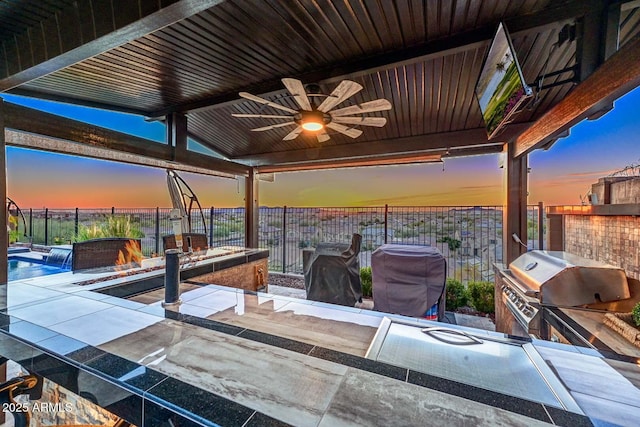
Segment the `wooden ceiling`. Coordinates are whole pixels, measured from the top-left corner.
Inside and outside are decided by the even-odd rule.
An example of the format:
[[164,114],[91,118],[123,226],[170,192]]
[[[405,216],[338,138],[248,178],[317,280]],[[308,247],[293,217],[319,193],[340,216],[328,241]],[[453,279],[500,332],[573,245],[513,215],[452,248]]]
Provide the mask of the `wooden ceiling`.
[[[613,34],[618,35],[621,46],[640,33],[640,10],[635,2],[588,0],[454,0],[325,0],[131,1],[119,0],[65,1],[49,0],[41,2],[4,1],[0,3],[0,91],[136,113],[160,119],[171,113],[187,114],[189,136],[232,161],[254,166],[394,155],[403,153],[464,155],[495,152],[555,105],[604,60]],[[278,113],[237,96],[243,90],[296,109],[296,105],[279,80],[287,76],[318,84],[324,93],[330,93],[343,78],[356,81],[365,88],[343,105],[386,97],[394,107],[389,111],[371,114],[389,119],[383,128],[362,127],[364,134],[355,140],[335,132],[329,141],[319,144],[315,137],[302,136],[288,142],[281,139],[290,131],[280,128],[258,133],[249,129],[276,123],[273,119],[231,118],[231,113]],[[473,90],[491,39],[500,21],[509,28],[525,77],[529,83],[546,74],[538,103],[519,114],[505,132],[489,142]],[[558,34],[565,25],[576,25],[576,38],[558,45]]]

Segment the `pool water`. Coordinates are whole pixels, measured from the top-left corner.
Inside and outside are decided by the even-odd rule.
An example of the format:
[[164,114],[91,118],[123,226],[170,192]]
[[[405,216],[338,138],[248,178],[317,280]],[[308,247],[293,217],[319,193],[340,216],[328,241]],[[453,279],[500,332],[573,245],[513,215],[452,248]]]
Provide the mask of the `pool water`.
[[32,259],[15,257],[10,257],[8,261],[8,280],[11,281],[60,273],[70,271],[70,270],[61,268],[54,265],[47,265],[43,263],[39,263]]

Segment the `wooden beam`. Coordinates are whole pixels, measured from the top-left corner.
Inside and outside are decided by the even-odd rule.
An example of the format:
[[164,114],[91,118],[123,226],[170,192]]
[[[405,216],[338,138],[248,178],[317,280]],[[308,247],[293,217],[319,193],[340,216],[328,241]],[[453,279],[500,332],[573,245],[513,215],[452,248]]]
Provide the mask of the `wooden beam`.
[[97,147],[79,143],[62,140],[41,135],[37,135],[20,131],[6,130],[6,145],[20,148],[24,148],[97,159],[165,169],[170,169],[204,175],[228,178],[235,178],[236,175],[224,173],[206,168],[198,167],[191,164],[165,160]]
[[[115,11],[112,2],[96,1],[77,2],[36,26],[29,29],[25,34],[3,42],[0,46],[0,92],[5,91],[105,52],[116,47],[139,38],[215,6],[223,0],[181,0],[164,7],[162,5],[168,3],[155,0],[139,0],[135,2],[117,2],[121,6]],[[122,7],[128,4],[133,7]]]
[[62,103],[80,105],[88,107],[111,111],[115,111],[147,117],[148,116],[148,112],[133,106],[118,106],[85,99],[80,100],[74,97],[64,95],[42,92],[35,90],[31,90],[21,85],[6,92],[10,94],[45,100],[53,101]]
[[621,8],[620,4],[609,5],[606,14],[606,19],[605,26],[606,24],[604,39],[604,43],[601,50],[601,57],[603,62],[610,58],[618,50],[619,46],[620,21],[621,13]]
[[249,155],[235,157],[231,159],[258,166],[290,163],[352,158],[370,156],[383,156],[391,154],[410,153],[415,154],[432,152],[436,150],[442,150],[468,147],[487,148],[489,152],[495,152],[494,146],[502,146],[504,142],[512,139],[527,128],[531,123],[509,124],[502,134],[489,142],[485,128],[478,128],[469,130],[437,133],[417,136],[385,140],[352,143],[330,146],[319,146],[315,148]]
[[576,43],[576,53],[577,73],[578,81],[583,81],[597,69],[604,60],[604,49],[606,33],[606,6],[603,2],[594,0],[588,0],[584,2],[590,4],[590,10],[578,22],[578,33]]
[[259,244],[259,191],[259,185],[258,174],[254,169],[250,169],[248,175],[245,180],[245,246],[249,248],[258,248]]
[[[70,141],[82,144],[88,147],[94,147],[164,161],[174,161],[174,156],[172,148],[165,144],[115,131],[14,104],[5,103],[5,126],[10,129],[43,135],[66,141]],[[186,158],[182,160],[183,164],[226,174],[247,176],[248,168],[241,164],[223,160],[193,152],[187,152]]]
[[314,162],[290,164],[261,166],[256,168],[258,173],[269,173],[316,170],[359,167],[380,166],[404,164],[410,164],[442,162],[440,154],[402,154],[391,156],[382,156],[373,158],[360,158],[336,160],[321,162]]
[[548,111],[537,121],[515,139],[515,156],[521,156],[553,139],[560,133],[565,131],[586,118],[610,104],[617,99],[640,85],[640,35],[637,35],[625,45],[583,82],[576,87],[561,101]]
[[188,136],[187,131],[187,118],[184,114],[178,113],[173,113],[168,115],[166,120],[167,138],[167,142],[172,151],[172,160],[179,162],[184,162],[188,154],[187,145],[187,140]]
[[[498,20],[469,31],[430,41],[407,48],[384,52],[378,55],[355,58],[351,60],[328,65],[321,70],[286,76],[296,78],[306,82],[332,83],[347,78],[353,78],[380,70],[390,69],[406,63],[413,63],[441,57],[487,45],[492,39],[497,28]],[[575,19],[590,11],[590,3],[583,0],[573,0],[554,3],[551,7],[529,14],[505,19],[507,27],[513,36],[555,23]],[[278,78],[255,85],[240,88],[228,93],[218,94],[195,101],[190,101],[150,113],[153,116],[162,116],[175,111],[190,112],[239,101],[238,92],[245,91],[256,94],[265,94],[283,90],[279,75]]]
[[[0,285],[8,284],[8,252],[9,234],[7,228],[7,206],[6,202],[7,196],[7,185],[5,131],[5,113],[6,109],[2,98],[0,98],[0,194],[2,194],[3,207],[0,210]],[[0,286],[0,299],[3,296],[2,301],[7,301],[6,296],[7,286]]]
[[506,195],[505,205],[503,211],[503,262],[508,265],[519,256],[527,251],[527,247],[517,242],[513,236],[515,235],[526,245],[528,240],[527,233],[527,204],[528,160],[527,156],[516,157],[514,151],[514,144],[510,143],[505,145],[505,152],[506,158],[505,165]]

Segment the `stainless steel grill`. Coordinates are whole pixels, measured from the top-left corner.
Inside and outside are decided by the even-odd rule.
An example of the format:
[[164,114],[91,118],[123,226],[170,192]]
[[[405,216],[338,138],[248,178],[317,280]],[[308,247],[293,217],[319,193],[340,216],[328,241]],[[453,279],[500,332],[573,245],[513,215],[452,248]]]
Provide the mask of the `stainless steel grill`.
[[512,262],[508,269],[498,268],[496,272],[496,330],[516,335],[532,335],[541,336],[542,306],[580,307],[589,308],[590,305],[598,305],[601,310],[603,303],[613,303],[617,301],[630,298],[629,286],[625,272],[620,268],[560,251],[540,251],[536,250],[525,253]]

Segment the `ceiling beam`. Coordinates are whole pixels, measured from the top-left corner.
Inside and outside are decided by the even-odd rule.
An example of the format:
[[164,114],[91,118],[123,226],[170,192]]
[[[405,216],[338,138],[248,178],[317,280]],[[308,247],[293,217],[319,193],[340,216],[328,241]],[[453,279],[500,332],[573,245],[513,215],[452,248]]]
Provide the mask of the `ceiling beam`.
[[203,175],[214,176],[228,178],[235,178],[236,175],[223,173],[206,168],[197,167],[192,165],[178,162],[162,160],[156,158],[112,150],[58,139],[46,136],[33,134],[20,131],[5,130],[6,145],[20,148],[24,148],[90,158],[165,169],[169,169]]
[[380,156],[372,158],[359,158],[314,162],[297,163],[292,165],[288,164],[280,165],[270,165],[258,167],[255,169],[259,173],[269,173],[316,170],[358,167],[381,166],[404,164],[412,164],[441,162],[441,154],[403,154],[399,155]]
[[7,92],[9,94],[45,100],[69,104],[81,105],[87,107],[95,108],[110,111],[114,111],[143,116],[148,118],[148,112],[131,106],[119,106],[98,102],[93,100],[83,99],[81,100],[74,97],[28,89],[25,87],[17,87]]
[[[498,21],[466,32],[439,39],[426,41],[422,44],[408,48],[396,50],[362,58],[355,58],[351,61],[329,65],[320,71],[314,71],[286,77],[293,77],[306,82],[322,82],[329,83],[406,64],[454,54],[458,52],[476,48],[488,44],[494,36]],[[572,0],[564,2],[554,2],[552,7],[527,15],[508,18],[504,21],[512,35],[582,16],[590,10],[592,3],[581,0]],[[256,85],[239,88],[234,91],[180,104],[150,113],[153,116],[163,116],[174,111],[187,112],[196,111],[240,100],[237,92],[244,91],[256,94],[264,94],[283,90],[282,81],[278,78]]]
[[425,163],[445,163],[446,160],[456,157],[462,157],[502,153],[503,149],[503,145],[499,144],[480,147],[464,148],[466,147],[455,148],[448,151],[442,150],[439,153],[433,152],[429,154],[407,154],[336,160],[323,161],[319,162],[305,162],[290,164],[270,165],[262,166],[255,168],[257,172],[262,174],[317,170],[357,167],[416,164]]
[[515,155],[520,156],[545,144],[576,124],[615,101],[622,96],[640,85],[640,35],[637,35],[613,55],[584,81],[578,85],[562,100],[549,110],[532,125],[515,139]]
[[330,161],[334,159],[352,159],[360,157],[384,156],[390,154],[412,153],[416,154],[428,152],[466,147],[490,147],[494,145],[499,146],[512,139],[532,123],[509,124],[503,133],[493,140],[488,141],[486,130],[482,128],[460,131],[446,132],[417,136],[385,140],[361,142],[296,150],[240,156],[231,159],[255,166],[259,166],[316,161]]
[[[4,119],[6,128],[47,136],[65,141],[69,141],[82,144],[86,146],[115,151],[164,161],[175,162],[175,154],[173,148],[165,144],[77,121],[52,114],[6,102],[4,102]],[[227,174],[247,176],[248,167],[240,164],[189,151],[181,162],[187,165]]]
[[578,81],[583,81],[599,67],[604,62],[605,58],[609,56],[617,50],[617,43],[619,27],[620,11],[620,5],[615,5],[609,6],[601,1],[595,0],[591,0],[584,2],[590,4],[590,11],[577,21],[576,52],[577,73]]
[[28,30],[23,34],[8,40],[3,40],[0,46],[0,93],[105,52],[116,47],[139,38],[210,8],[220,4],[222,0],[175,0],[168,6],[161,6],[172,1],[161,2],[157,0],[117,1],[118,9],[114,10],[113,2],[92,0],[77,2]]

